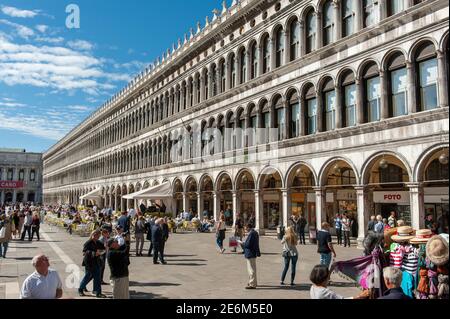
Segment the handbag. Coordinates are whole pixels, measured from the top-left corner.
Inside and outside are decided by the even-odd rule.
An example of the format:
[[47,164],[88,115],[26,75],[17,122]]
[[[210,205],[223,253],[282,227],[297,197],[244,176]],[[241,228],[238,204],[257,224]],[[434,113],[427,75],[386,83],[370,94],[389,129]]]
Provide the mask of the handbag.
[[6,227],[2,227],[0,230],[0,239],[4,239],[6,236]]
[[238,243],[236,237],[233,236],[229,238],[229,247],[237,247],[238,245]]
[[284,250],[282,254],[282,255],[284,258],[291,257],[291,255],[289,251]]

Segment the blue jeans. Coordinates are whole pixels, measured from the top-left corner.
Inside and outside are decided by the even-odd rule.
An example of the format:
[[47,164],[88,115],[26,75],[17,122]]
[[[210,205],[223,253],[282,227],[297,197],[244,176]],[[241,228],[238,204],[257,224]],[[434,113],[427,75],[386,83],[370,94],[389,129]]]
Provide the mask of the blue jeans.
[[223,248],[223,240],[219,235],[216,239],[217,246],[221,249]]
[[298,260],[298,256],[286,256],[288,257],[284,257],[284,268],[282,273],[281,282],[284,282],[286,276],[290,265],[292,262],[291,275],[291,283],[294,283],[296,272],[296,265]]
[[331,262],[332,256],[332,254],[330,253],[320,253],[320,264],[329,267]]
[[6,258],[6,253],[8,248],[9,242],[2,242],[4,243],[0,243],[0,257]]
[[87,269],[89,268],[85,267],[85,275],[82,280],[80,284],[79,290],[80,292],[85,290],[90,281],[93,279],[94,283],[93,284],[93,292],[97,294],[101,294],[102,290],[101,285],[101,271],[100,266],[96,265],[91,269]]

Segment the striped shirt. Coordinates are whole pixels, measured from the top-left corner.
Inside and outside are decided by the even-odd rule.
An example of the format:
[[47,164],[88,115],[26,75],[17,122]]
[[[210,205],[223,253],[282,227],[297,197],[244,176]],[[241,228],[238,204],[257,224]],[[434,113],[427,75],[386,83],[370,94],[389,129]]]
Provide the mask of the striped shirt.
[[417,271],[418,266],[418,262],[419,256],[418,258],[419,249],[409,246],[409,252],[407,252],[403,255],[402,270],[403,271],[409,272],[410,274],[415,275]]

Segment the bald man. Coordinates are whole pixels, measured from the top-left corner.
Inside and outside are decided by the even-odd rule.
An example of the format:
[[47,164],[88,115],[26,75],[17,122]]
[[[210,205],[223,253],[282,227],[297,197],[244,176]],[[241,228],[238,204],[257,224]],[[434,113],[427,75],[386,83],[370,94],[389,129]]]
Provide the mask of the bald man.
[[62,287],[62,282],[59,275],[56,270],[49,269],[50,265],[48,257],[44,255],[38,255],[33,258],[32,263],[36,271],[27,277],[22,286],[20,297],[22,299],[57,299],[61,298],[63,294]]

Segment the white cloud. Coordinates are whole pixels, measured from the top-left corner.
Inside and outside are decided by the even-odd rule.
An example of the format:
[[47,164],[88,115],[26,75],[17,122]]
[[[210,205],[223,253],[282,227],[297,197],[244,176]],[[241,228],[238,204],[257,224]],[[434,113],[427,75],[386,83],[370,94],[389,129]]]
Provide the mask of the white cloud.
[[74,105],[72,106],[68,106],[68,109],[76,111],[83,111],[83,112],[87,111],[91,111],[93,109],[87,106],[79,105]]
[[16,108],[19,107],[25,107],[26,105],[21,103],[9,102],[0,102],[0,106]]
[[[63,119],[52,119],[47,116],[23,114],[13,112],[9,113],[0,110],[0,118],[3,118],[0,122],[0,129],[4,129],[23,133],[37,137],[44,138],[57,141],[66,135],[70,130],[72,128],[73,122],[69,122]],[[17,123],[27,123],[27,125],[20,125]]]
[[28,85],[50,89],[57,92],[63,90],[68,91],[81,90],[90,95],[112,94],[108,91],[116,88],[111,82],[122,81],[130,80],[127,74],[111,73],[104,71],[105,65],[101,60],[85,52],[79,52],[67,48],[55,46],[38,46],[27,44],[16,44],[4,38],[0,38],[0,81],[10,86],[17,85]]
[[68,41],[67,44],[69,47],[75,50],[89,51],[93,49],[94,47],[94,45],[87,41],[83,40],[75,40],[73,41]]
[[35,34],[33,30],[25,26],[15,23],[9,21],[4,19],[0,19],[0,23],[4,24],[16,29],[17,35],[25,39],[27,39]]
[[14,7],[6,6],[2,6],[1,10],[4,14],[12,17],[27,18],[32,18],[39,14],[40,11],[38,10],[22,10]]
[[55,44],[59,44],[63,42],[64,42],[65,39],[62,37],[50,38],[52,37],[36,37],[35,40],[39,42],[43,42]]
[[44,33],[50,28],[46,25],[36,25],[36,27],[35,28],[42,33]]

